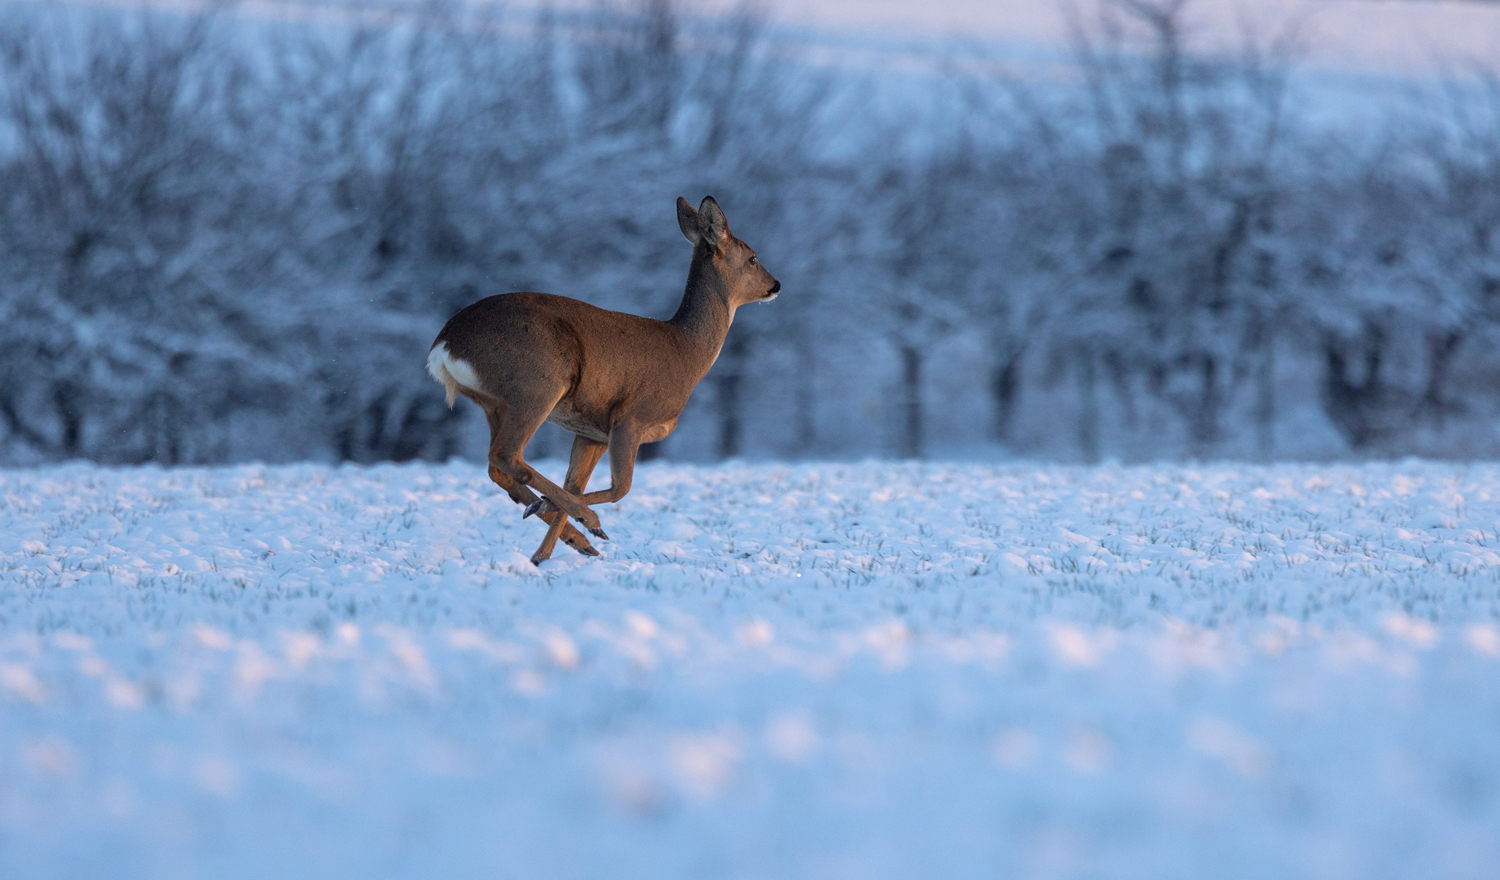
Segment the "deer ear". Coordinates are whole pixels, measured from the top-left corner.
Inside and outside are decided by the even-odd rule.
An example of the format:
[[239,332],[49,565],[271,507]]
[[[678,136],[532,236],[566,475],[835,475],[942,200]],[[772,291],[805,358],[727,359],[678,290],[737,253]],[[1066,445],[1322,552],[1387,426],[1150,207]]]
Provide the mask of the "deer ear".
[[700,214],[684,199],[679,197],[676,204],[679,227],[687,239],[696,247],[702,237],[700,226]]
[[727,220],[722,210],[711,196],[707,196],[703,200],[698,210],[700,228],[703,239],[716,248],[722,246],[729,234]]

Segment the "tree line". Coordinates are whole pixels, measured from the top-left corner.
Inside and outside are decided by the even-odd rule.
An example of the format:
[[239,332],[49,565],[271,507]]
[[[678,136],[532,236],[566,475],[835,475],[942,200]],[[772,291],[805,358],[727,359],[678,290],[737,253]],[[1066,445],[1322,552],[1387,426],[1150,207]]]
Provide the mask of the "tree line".
[[[672,457],[938,455],[973,449],[1066,459],[1494,454],[1500,417],[1500,81],[1484,70],[1462,71],[1391,99],[1383,115],[1324,122],[1287,47],[1248,39],[1239,54],[1201,51],[1189,41],[1182,0],[1106,0],[1080,21],[1063,73],[975,62],[917,74],[872,74],[810,60],[753,11],[715,18],[660,0],[565,13],[441,7],[356,10],[298,22],[60,8],[9,10],[0,35],[0,460],[204,463],[251,459],[408,460],[482,451],[477,413],[448,409],[423,369],[426,347],[449,314],[482,296],[521,288],[565,293],[610,308],[667,317],[680,297],[689,254],[673,220],[673,199],[713,193],[785,287],[776,303],[743,310],[716,365],[662,453]],[[894,85],[908,100],[877,106]]]

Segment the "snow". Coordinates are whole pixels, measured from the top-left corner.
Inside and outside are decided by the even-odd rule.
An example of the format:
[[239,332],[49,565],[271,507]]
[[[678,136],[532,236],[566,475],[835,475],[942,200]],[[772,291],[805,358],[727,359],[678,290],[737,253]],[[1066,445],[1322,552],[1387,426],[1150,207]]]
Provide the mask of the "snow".
[[0,472],[0,877],[1143,877],[1492,877],[1500,875],[1500,465],[1393,464],[1138,466],[868,464],[642,465],[627,499],[599,512],[612,538],[591,561],[563,548],[538,570],[526,559],[544,533],[471,464],[112,469],[80,464]]

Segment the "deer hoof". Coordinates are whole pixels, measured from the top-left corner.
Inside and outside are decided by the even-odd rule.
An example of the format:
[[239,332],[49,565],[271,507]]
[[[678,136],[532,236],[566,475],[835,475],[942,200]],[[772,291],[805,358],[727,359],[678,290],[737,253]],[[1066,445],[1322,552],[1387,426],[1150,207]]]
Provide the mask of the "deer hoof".
[[528,518],[542,511],[545,504],[545,499],[538,499],[527,506],[523,513],[523,520]]
[[601,528],[587,527],[587,530],[596,537],[602,540],[609,540],[608,536]]

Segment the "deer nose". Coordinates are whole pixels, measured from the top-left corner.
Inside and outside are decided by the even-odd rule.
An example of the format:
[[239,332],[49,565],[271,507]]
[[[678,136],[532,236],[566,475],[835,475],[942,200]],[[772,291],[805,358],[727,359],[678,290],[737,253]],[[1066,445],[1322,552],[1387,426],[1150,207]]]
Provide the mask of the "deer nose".
[[779,279],[773,283],[773,284],[768,293],[768,295],[776,294],[780,292],[781,286]]

